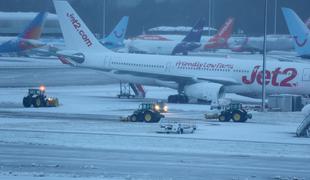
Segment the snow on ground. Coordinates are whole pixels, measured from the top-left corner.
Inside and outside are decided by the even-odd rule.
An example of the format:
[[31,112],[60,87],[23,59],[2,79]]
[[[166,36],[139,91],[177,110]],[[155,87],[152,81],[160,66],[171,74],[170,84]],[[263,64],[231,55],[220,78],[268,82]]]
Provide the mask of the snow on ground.
[[[213,153],[270,156],[309,157],[310,140],[306,138],[296,138],[294,133],[297,127],[304,117],[303,113],[281,113],[277,112],[267,113],[253,112],[253,119],[245,123],[220,123],[216,120],[208,121],[204,119],[203,115],[210,107],[206,105],[186,104],[169,104],[170,112],[166,114],[166,119],[177,119],[196,124],[198,128],[196,133],[179,135],[175,134],[156,134],[159,129],[159,124],[133,123],[120,122],[118,116],[128,116],[143,101],[154,101],[158,98],[164,98],[175,91],[165,88],[146,87],[149,92],[147,99],[117,99],[118,85],[108,85],[106,86],[78,86],[56,87],[47,87],[47,95],[60,98],[61,107],[53,108],[22,108],[21,101],[27,90],[26,88],[0,88],[0,99],[6,99],[0,105],[0,123],[0,142],[45,144],[75,147],[134,150],[140,150],[162,152],[205,153]],[[94,117],[90,120],[84,119],[80,120],[73,117],[85,116]],[[13,116],[20,113],[32,113],[17,117]],[[104,120],[107,115],[111,115],[112,119]],[[46,113],[46,117],[41,117],[39,113]],[[60,114],[58,118],[52,118]]]
[[67,175],[62,176],[56,175],[53,176],[52,174],[45,175],[44,173],[32,173],[34,174],[28,173],[17,173],[13,172],[15,173],[4,173],[0,174],[0,179],[3,180],[123,180],[127,178],[123,178],[105,177],[102,176],[98,177],[79,177],[73,176],[71,177]]
[[[309,157],[310,139],[304,138],[295,138],[295,130],[304,117],[303,113],[265,113],[253,112],[253,119],[241,124],[233,123],[220,123],[215,120],[210,121],[204,120],[204,114],[210,107],[206,105],[188,104],[169,104],[169,111],[166,115],[166,119],[179,120],[197,124],[198,130],[193,134],[157,134],[159,124],[133,123],[119,122],[119,116],[126,116],[132,113],[141,102],[150,102],[158,100],[164,100],[170,95],[177,92],[168,88],[152,87],[146,87],[147,93],[147,99],[119,99],[115,97],[119,92],[119,84],[112,85],[60,86],[47,87],[46,94],[50,96],[59,98],[61,106],[56,108],[23,108],[22,99],[27,93],[28,87],[18,88],[0,88],[0,142],[15,143],[45,144],[75,147],[156,151],[161,152],[206,153],[245,155]],[[0,58],[1,67],[47,67],[54,67],[58,68],[67,67],[52,59]],[[250,56],[259,59],[262,55],[245,55],[241,58],[247,60]]]

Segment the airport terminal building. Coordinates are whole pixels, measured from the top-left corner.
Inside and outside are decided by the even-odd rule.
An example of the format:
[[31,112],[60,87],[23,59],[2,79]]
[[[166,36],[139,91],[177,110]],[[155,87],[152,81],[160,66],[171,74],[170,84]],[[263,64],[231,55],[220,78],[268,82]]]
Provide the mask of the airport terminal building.
[[[15,36],[21,32],[22,32],[25,27],[32,21],[37,14],[36,12],[0,12],[0,36]],[[42,36],[49,36],[58,37],[62,36],[62,35],[58,20],[57,15],[49,13],[47,17]]]

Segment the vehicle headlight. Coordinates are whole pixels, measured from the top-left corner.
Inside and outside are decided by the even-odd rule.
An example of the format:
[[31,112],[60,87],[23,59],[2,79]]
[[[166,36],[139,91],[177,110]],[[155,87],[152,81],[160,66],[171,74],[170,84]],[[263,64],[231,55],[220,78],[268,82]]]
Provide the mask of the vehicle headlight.
[[168,106],[164,106],[163,108],[164,112],[168,112]]
[[160,106],[159,105],[155,105],[155,107],[154,107],[156,111],[159,111],[160,110]]

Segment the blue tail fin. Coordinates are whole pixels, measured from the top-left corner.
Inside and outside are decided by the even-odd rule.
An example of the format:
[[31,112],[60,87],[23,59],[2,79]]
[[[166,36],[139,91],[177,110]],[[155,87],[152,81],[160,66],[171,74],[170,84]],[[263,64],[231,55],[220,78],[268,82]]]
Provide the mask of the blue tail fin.
[[203,28],[205,24],[205,19],[203,18],[201,18],[195,25],[192,29],[182,41],[183,42],[200,42],[203,31]]
[[285,18],[289,31],[292,37],[294,42],[294,46],[296,51],[299,56],[304,57],[309,57],[310,55],[310,36],[310,32],[306,25],[305,24],[298,16],[294,11],[288,8],[282,8],[283,14]]
[[114,46],[114,45],[117,46],[123,45],[123,43],[127,29],[129,18],[128,16],[124,16],[116,26],[113,30],[104,40],[104,44],[106,44]]
[[24,31],[23,33],[19,34],[18,38],[25,39],[39,39],[42,33],[45,22],[47,16],[47,12],[40,12],[27,27]]

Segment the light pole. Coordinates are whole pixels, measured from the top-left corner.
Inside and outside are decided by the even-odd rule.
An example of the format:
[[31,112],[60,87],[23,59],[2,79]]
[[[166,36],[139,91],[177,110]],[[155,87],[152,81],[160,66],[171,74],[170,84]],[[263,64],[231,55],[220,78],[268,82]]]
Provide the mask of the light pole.
[[208,23],[208,36],[211,36],[211,28],[210,30],[211,26],[211,22],[212,10],[212,0],[207,1],[209,2],[209,8]]
[[273,0],[275,1],[274,16],[274,34],[278,33],[277,32],[277,14],[278,0]]
[[105,38],[105,33],[106,35],[105,31],[106,25],[106,8],[107,10],[106,5],[106,0],[103,0],[103,20],[102,35],[103,37],[101,38]]
[[267,42],[266,44],[267,36],[267,25],[268,9],[268,0],[265,0],[265,4],[264,21],[264,34],[263,51],[263,64],[262,79],[263,83],[262,84],[262,112],[265,112],[265,104],[266,96],[266,48]]

